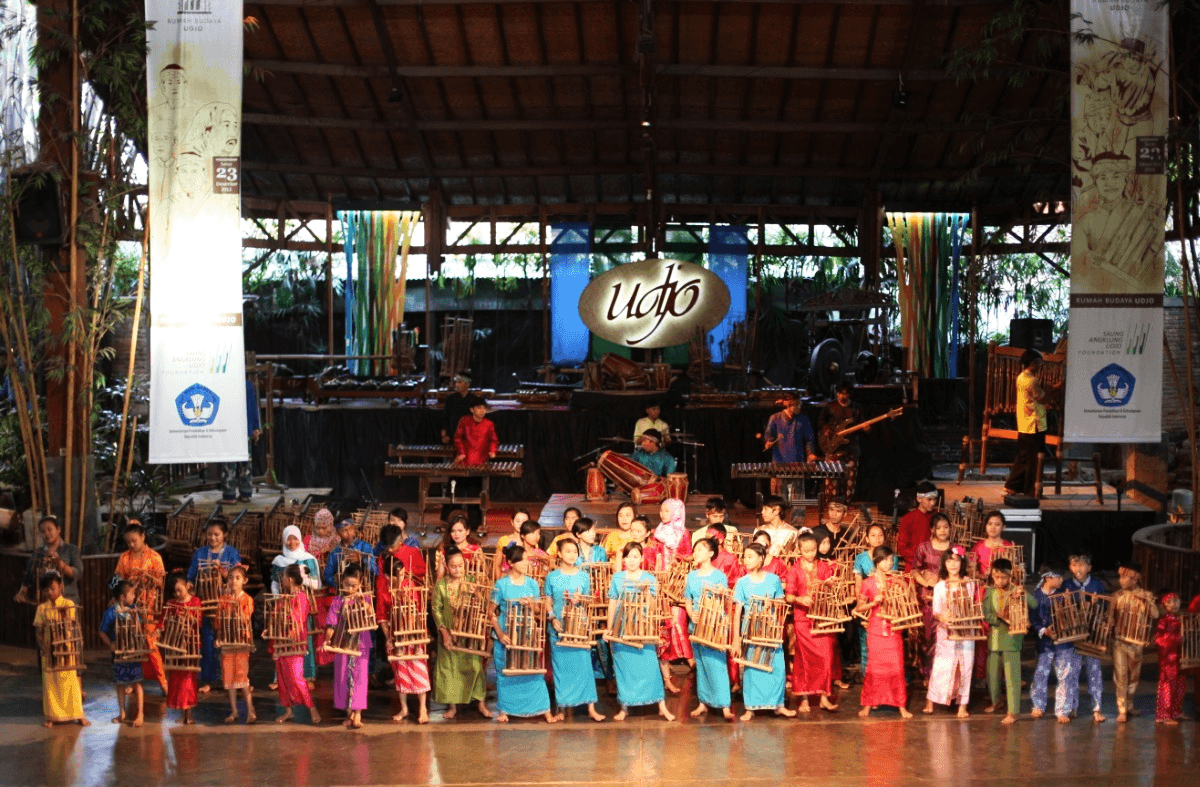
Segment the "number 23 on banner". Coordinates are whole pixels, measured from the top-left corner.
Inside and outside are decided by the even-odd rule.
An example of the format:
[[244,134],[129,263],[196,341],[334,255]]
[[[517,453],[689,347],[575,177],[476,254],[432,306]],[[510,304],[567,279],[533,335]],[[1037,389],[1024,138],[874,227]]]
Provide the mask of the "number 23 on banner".
[[240,161],[239,157],[213,157],[213,194],[239,194]]

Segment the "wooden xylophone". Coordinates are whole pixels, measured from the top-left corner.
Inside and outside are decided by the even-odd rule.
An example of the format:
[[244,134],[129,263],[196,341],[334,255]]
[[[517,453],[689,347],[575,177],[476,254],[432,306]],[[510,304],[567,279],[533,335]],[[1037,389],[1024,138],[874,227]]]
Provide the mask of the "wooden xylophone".
[[[418,512],[422,518],[427,504],[479,505],[483,521],[487,522],[487,513],[490,506],[490,478],[495,477],[521,478],[523,474],[522,461],[491,461],[481,465],[441,463],[385,463],[385,475],[396,477],[415,477],[418,482]],[[430,495],[430,486],[435,483],[447,485],[452,478],[468,478],[480,478],[481,486],[478,496],[457,496],[452,488],[437,495]]]
[[[434,459],[438,458],[453,459],[456,450],[453,445],[431,444],[393,444],[388,446],[387,454],[390,458],[407,459]],[[522,460],[524,456],[524,444],[500,444],[496,453],[497,459],[509,459]]]
[[523,675],[543,675],[547,672],[546,657],[546,630],[547,614],[545,597],[510,599],[506,612],[507,634],[509,642],[505,650],[506,664],[501,673],[508,676]]
[[845,466],[839,461],[818,461],[802,463],[736,463],[731,465],[731,478],[766,479],[776,478],[799,479],[843,479],[845,475]]

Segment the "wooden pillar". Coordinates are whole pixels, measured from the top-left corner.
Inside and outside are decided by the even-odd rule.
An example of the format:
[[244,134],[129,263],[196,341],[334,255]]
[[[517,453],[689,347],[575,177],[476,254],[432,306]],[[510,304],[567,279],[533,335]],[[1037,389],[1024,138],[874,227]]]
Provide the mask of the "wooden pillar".
[[334,327],[335,323],[334,314],[334,285],[332,267],[332,256],[334,249],[332,229],[333,215],[332,201],[330,196],[327,202],[326,213],[326,256],[324,269],[326,284],[327,338],[327,354],[336,354]]
[[425,223],[425,241],[428,272],[425,283],[425,372],[429,386],[437,386],[437,373],[433,359],[433,350],[435,345],[434,326],[432,308],[432,278],[440,269],[443,259],[443,252],[447,230],[446,216],[439,189],[433,188],[422,210]]
[[880,263],[882,240],[882,213],[881,196],[874,184],[868,184],[865,204],[862,211],[859,229],[859,244],[864,276],[863,288],[870,291],[878,291],[880,282]]
[[968,405],[967,462],[973,462],[973,450],[971,441],[975,439],[976,362],[976,347],[978,320],[978,281],[980,265],[979,255],[981,248],[980,230],[977,207],[973,207],[971,214],[972,238],[972,250],[968,272],[969,300],[968,316],[969,328],[968,352],[969,356],[968,371]]

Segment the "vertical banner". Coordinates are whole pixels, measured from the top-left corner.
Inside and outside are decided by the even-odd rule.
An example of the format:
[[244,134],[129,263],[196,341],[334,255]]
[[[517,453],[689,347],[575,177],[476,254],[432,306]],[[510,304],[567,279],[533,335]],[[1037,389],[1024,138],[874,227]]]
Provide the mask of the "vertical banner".
[[591,226],[585,223],[562,223],[551,226],[550,275],[551,361],[556,364],[575,364],[588,360],[590,336],[589,331],[579,313],[579,300],[590,279]]
[[247,416],[242,315],[240,203],[240,141],[243,34],[241,0],[146,0],[147,36],[151,314],[150,463],[248,460]]
[[728,342],[735,323],[746,320],[747,308],[749,242],[747,226],[711,225],[709,235],[709,269],[724,282],[731,296],[731,305],[725,317],[709,335],[711,361],[719,363],[724,361],[728,347]]
[[1064,436],[1067,441],[1112,442],[1157,442],[1161,439],[1162,313],[1166,203],[1166,136],[1168,125],[1168,6],[1158,0],[1072,0],[1072,178],[1073,182],[1069,356],[1067,362]]

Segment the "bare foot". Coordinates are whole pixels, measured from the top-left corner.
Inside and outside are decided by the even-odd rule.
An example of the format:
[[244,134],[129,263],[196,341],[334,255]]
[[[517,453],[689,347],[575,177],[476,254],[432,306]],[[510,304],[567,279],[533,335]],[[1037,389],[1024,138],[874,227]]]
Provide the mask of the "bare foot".
[[354,730],[361,729],[363,725],[361,720],[355,719],[349,724],[350,728]]
[[144,722],[144,719],[142,715],[139,715],[131,722],[131,726],[135,728],[139,728],[143,726]]
[[617,722],[623,722],[627,716],[627,708],[622,707],[620,711],[614,715],[613,719]]
[[451,705],[447,710],[443,712],[442,718],[446,720],[450,720],[456,717],[457,710],[455,705]]
[[1031,713],[1031,718],[1035,719],[1039,719],[1043,717],[1044,711],[1034,708]]
[[198,694],[208,694],[211,690],[211,685],[204,685],[198,688]]
[[111,723],[116,724],[122,724],[125,720],[124,715],[117,717],[111,719]]
[[322,718],[314,706],[313,708],[310,708],[310,715],[313,726],[321,724]]
[[392,721],[398,723],[404,720],[407,716],[407,710],[402,710],[402,711],[392,716]]
[[659,715],[664,719],[668,721],[673,721],[677,718],[667,708],[665,702],[659,702]]
[[598,722],[602,722],[606,719],[605,715],[599,713],[593,706],[589,706],[588,711],[589,717],[594,721]]
[[255,724],[257,720],[257,716],[253,711],[249,711],[247,716],[246,723],[248,725]]
[[342,726],[348,729],[351,727],[352,722],[350,718],[346,718],[342,723]]
[[903,707],[898,708],[901,718],[905,720],[909,720],[913,718],[913,714]]
[[547,711],[544,715],[545,720],[549,724],[554,724],[562,721],[562,715],[557,715]]
[[724,719],[731,722],[734,718],[734,714],[731,708],[727,707],[722,709]]
[[229,714],[224,720],[224,724],[232,724],[238,722],[238,714],[234,713]]
[[775,715],[790,718],[797,716],[797,711],[786,708],[786,706],[780,706],[775,709]]
[[1015,723],[1017,719],[1015,715],[1011,713],[1007,713],[1002,721],[1002,724],[1007,725],[1011,725]]
[[841,689],[845,690],[850,688],[850,684],[847,682],[842,680],[834,681],[834,685]]
[[983,710],[983,712],[989,714],[995,713],[998,707],[998,704],[987,705]]
[[1070,717],[1065,715],[1058,715],[1057,718],[1057,723],[1062,724],[1067,724],[1071,723]]
[[934,704],[931,700],[927,700],[922,710],[922,713],[927,714],[932,714],[934,711]]
[[1093,711],[1093,720],[1095,724],[1104,723],[1107,719],[1099,710]]
[[493,715],[486,705],[485,701],[481,700],[478,703],[477,707],[478,711],[484,718],[491,719]]
[[288,708],[284,713],[276,718],[276,722],[281,724],[292,720],[293,716],[293,712],[291,708]]
[[682,690],[669,679],[664,681],[664,686],[670,693],[675,694],[679,694]]
[[1127,723],[1127,714],[1124,712],[1120,712],[1115,720],[1119,723]]
[[1179,721],[1175,719],[1168,719],[1162,722],[1166,726],[1172,727],[1179,726]]
[[429,715],[427,709],[423,708],[419,711],[417,720],[418,724],[424,724],[428,723],[429,719]]
[[183,719],[183,725],[195,725],[195,720],[189,716],[188,716]]
[[[269,684],[269,688],[272,692],[278,689],[278,683],[274,682],[273,682]],[[310,691],[312,687],[310,686]]]
[[826,696],[822,696],[820,700],[820,707],[824,710],[831,712],[838,711],[839,705],[832,702]]
[[509,723],[509,718],[507,714],[501,711],[496,717],[496,721],[499,723]]
[[47,720],[43,722],[43,727],[48,728],[52,728],[53,726],[53,722]]
[[688,715],[692,718],[697,718],[707,713],[708,709],[704,703],[701,703]]
[[871,710],[870,706],[865,706],[859,711],[858,716],[861,718],[868,718]]
[[740,716],[740,721],[745,722],[750,722],[754,717],[754,712],[751,710],[747,710]]
[[965,705],[959,705],[958,709],[956,714],[958,718],[963,719],[968,718],[970,715]]
[[801,702],[797,709],[798,713],[810,713],[811,711],[809,700],[805,697]]

